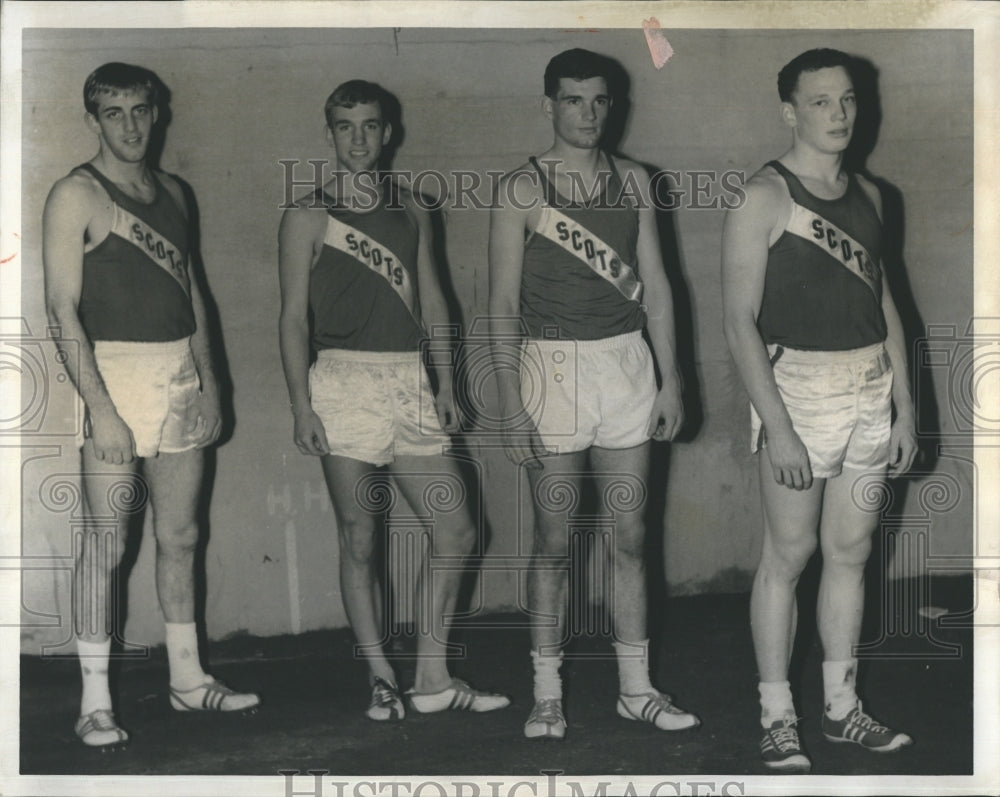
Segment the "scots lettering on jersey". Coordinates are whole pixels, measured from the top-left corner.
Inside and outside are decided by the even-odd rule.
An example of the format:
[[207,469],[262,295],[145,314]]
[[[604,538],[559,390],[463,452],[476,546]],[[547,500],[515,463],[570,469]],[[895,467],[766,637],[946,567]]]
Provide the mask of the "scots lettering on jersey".
[[413,316],[413,288],[409,273],[398,256],[384,245],[351,226],[330,215],[328,219],[325,244],[351,257],[385,279]]
[[189,288],[186,258],[179,248],[148,224],[116,204],[112,232],[136,246],[153,262],[172,275],[188,294]]
[[397,286],[402,286],[405,273],[404,268],[397,264],[395,256],[390,253],[384,252],[382,247],[356,231],[351,231],[344,236],[351,254],[356,254],[356,258],[376,271],[384,272],[384,276]]
[[815,216],[812,221],[813,236],[816,240],[825,242],[832,253],[838,253],[845,264],[850,263],[852,258],[856,261],[858,268],[870,281],[880,277],[879,270],[863,247],[856,245],[849,237],[845,236],[834,226],[825,221],[822,217]]
[[630,266],[624,262],[614,249],[583,226],[551,206],[545,206],[536,232],[552,241],[582,261],[595,273],[610,282],[629,300],[638,301],[641,296],[643,286]]
[[613,277],[617,278],[621,271],[621,262],[617,256],[609,255],[609,251],[600,240],[588,236],[583,229],[570,230],[566,221],[558,221],[555,226],[560,241],[568,242],[576,254],[582,253],[592,266],[609,273]]
[[792,214],[786,227],[787,231],[809,241],[822,249],[861,279],[877,294],[877,285],[881,278],[881,268],[871,257],[865,247],[836,225],[816,213],[793,202]]

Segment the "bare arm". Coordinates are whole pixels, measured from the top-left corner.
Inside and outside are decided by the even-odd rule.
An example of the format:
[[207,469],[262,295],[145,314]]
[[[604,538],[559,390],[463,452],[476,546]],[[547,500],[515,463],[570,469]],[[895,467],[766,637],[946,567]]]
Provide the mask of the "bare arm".
[[497,200],[491,212],[489,247],[490,293],[489,300],[489,325],[501,416],[511,422],[504,434],[506,451],[509,459],[516,464],[527,462],[530,466],[539,467],[538,459],[546,453],[534,424],[526,416],[520,394],[520,378],[517,369],[510,368],[510,363],[520,361],[521,351],[520,296],[525,234],[530,212],[506,201],[508,184],[516,173],[505,177],[500,186]]
[[627,164],[627,168],[633,172],[641,191],[637,252],[640,275],[644,285],[644,302],[647,307],[647,328],[662,379],[662,383],[650,418],[648,432],[656,440],[672,440],[683,426],[684,416],[682,397],[682,381],[677,367],[675,322],[672,292],[664,270],[654,209],[648,189],[649,176],[637,164]]
[[112,464],[130,462],[135,456],[135,444],[131,432],[118,414],[99,373],[90,341],[80,321],[78,309],[82,289],[84,237],[96,207],[103,201],[82,176],[72,175],[57,182],[48,196],[43,217],[43,255],[46,307],[50,324],[59,329],[56,344],[65,357],[66,370],[87,406],[91,423],[91,435],[97,459]]
[[[448,310],[441,287],[433,254],[433,235],[431,221],[427,211],[414,203],[410,203],[409,207],[418,225],[419,235],[417,265],[418,292],[422,317],[428,333],[433,336],[435,328],[442,328],[449,324]],[[454,433],[460,431],[461,421],[453,398],[453,377],[450,357],[443,357],[437,346],[430,346],[430,356],[437,378],[438,388],[435,405],[442,428],[447,432]]]
[[767,452],[776,482],[791,488],[801,489],[811,487],[812,477],[807,451],[795,431],[776,385],[767,351],[756,325],[762,300],[770,234],[776,225],[780,209],[788,198],[773,184],[757,175],[746,185],[746,204],[727,213],[723,233],[722,274],[725,335],[738,370],[751,400],[763,423],[768,442]]
[[[884,263],[882,263],[882,295],[881,306],[886,321],[887,335],[885,345],[893,373],[892,398],[896,416],[891,429],[889,470],[892,477],[906,473],[912,465],[918,450],[915,429],[915,413],[909,385],[909,373],[907,365],[905,338],[901,321],[890,292],[885,273]],[[876,186],[859,175],[858,180],[873,202],[880,220],[882,216],[881,196]]]
[[[189,253],[188,271],[190,296],[196,325],[190,344],[201,387],[199,399],[188,420],[187,432],[196,442],[198,447],[207,446],[217,439],[221,430],[221,413],[218,386],[212,362],[205,305],[197,277],[193,272],[193,259]],[[177,182],[168,175],[160,174],[160,179],[173,196],[185,217],[190,221],[191,210],[185,200],[184,194]]]
[[308,324],[308,299],[310,272],[317,253],[321,233],[320,224],[325,223],[325,215],[310,210],[294,208],[285,211],[279,231],[279,275],[281,294],[281,312],[279,322],[279,339],[282,362],[294,420],[294,440],[301,453],[316,455],[329,454],[329,447],[321,421],[313,411],[310,402],[308,382],[309,355]]

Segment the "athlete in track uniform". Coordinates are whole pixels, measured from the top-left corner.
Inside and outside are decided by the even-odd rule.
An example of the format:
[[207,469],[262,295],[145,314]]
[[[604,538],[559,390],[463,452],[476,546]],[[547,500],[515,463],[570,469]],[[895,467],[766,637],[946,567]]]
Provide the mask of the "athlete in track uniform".
[[[510,421],[504,431],[509,459],[527,467],[535,507],[534,557],[529,579],[535,705],[525,725],[526,737],[563,738],[566,728],[559,671],[566,634],[568,575],[563,565],[568,554],[567,508],[560,495],[576,495],[587,470],[594,477],[604,513],[614,517],[614,593],[611,597],[620,682],[617,712],[625,718],[646,721],[666,731],[697,726],[698,718],[674,706],[669,697],[655,690],[649,680],[643,518],[651,439],[671,440],[683,424],[680,381],[676,368],[672,298],[662,263],[646,173],[634,162],[614,158],[599,146],[612,101],[607,85],[614,63],[590,51],[575,49],[556,55],[546,68],[543,111],[553,124],[554,142],[548,151],[507,175],[500,184],[490,232],[490,314],[502,416]],[[646,324],[664,381],[657,391],[651,352],[641,336]],[[523,351],[521,376],[504,367],[510,346]]]
[[[48,197],[43,220],[43,249],[47,309],[68,371],[86,406],[86,437],[82,441],[82,486],[87,517],[101,528],[85,535],[76,561],[74,599],[77,644],[83,675],[83,691],[76,733],[86,745],[106,749],[125,745],[129,736],[115,721],[108,685],[110,576],[122,553],[126,515],[116,503],[111,476],[132,481],[139,461],[153,508],[157,590],[166,625],[171,705],[178,710],[243,711],[260,703],[256,694],[237,694],[201,670],[194,615],[194,554],[199,532],[195,516],[201,485],[204,447],[215,441],[220,431],[219,400],[209,354],[202,299],[189,271],[189,217],[183,194],[176,180],[151,168],[145,156],[158,111],[155,75],[139,67],[109,62],[88,76],[84,89],[87,124],[99,139],[99,154],[56,183]],[[107,516],[121,518],[113,534],[104,534]],[[135,495],[144,496],[143,482],[134,482]]]
[[[437,366],[438,394],[434,397],[419,352],[426,320],[430,327],[447,324],[447,312],[434,267],[429,216],[403,187],[374,177],[383,148],[391,137],[391,126],[383,117],[387,94],[376,84],[354,80],[337,87],[325,105],[328,135],[336,155],[336,172],[320,193],[285,211],[280,230],[281,351],[294,419],[294,440],[302,453],[320,457],[336,516],[340,539],[340,580],[345,609],[369,667],[372,696],[366,715],[375,720],[403,719],[405,710],[396,678],[383,650],[383,596],[373,568],[377,510],[364,499],[364,480],[378,467],[387,465],[405,499],[415,508],[424,507],[428,477],[460,478],[454,461],[441,453],[460,424],[453,399],[451,367]],[[415,684],[407,693],[412,707],[422,714],[450,709],[490,711],[509,705],[507,697],[473,690],[466,682],[450,677],[446,660],[447,618],[454,610],[461,572],[454,567],[431,574],[426,559],[421,566],[418,607],[430,606],[429,632],[418,636]],[[432,534],[433,557],[463,558],[472,550],[477,532],[466,509],[437,513]],[[319,352],[315,364],[309,368],[309,344]],[[308,316],[314,317],[311,341]]]
[[787,673],[796,624],[795,587],[818,541],[824,555],[817,619],[822,645],[825,700],[822,728],[826,738],[885,753],[911,743],[910,737],[879,724],[863,711],[855,690],[857,663],[853,650],[859,640],[863,607],[863,576],[879,514],[852,497],[858,480],[905,474],[916,454],[912,399],[909,392],[902,328],[881,267],[881,197],[866,178],[843,170],[843,154],[850,141],[857,112],[848,56],[836,50],[811,50],[785,65],[778,78],[782,117],[793,133],[792,149],[760,170],[746,185],[746,205],[728,213],[723,238],[723,280],[726,336],[752,403],[752,439],[759,458],[764,524],[763,550],[751,597],[751,620],[760,680],[763,763],[777,771],[807,771],[812,765],[801,749]]

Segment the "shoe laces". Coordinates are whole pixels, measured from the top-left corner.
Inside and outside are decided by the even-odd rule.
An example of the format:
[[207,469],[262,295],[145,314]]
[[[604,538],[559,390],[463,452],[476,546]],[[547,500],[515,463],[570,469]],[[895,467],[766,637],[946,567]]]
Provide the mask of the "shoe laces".
[[539,722],[551,725],[560,723],[564,721],[559,698],[544,698],[536,702],[529,718],[529,723]]
[[888,728],[863,711],[860,701],[858,705],[854,710],[851,716],[851,722],[870,732],[877,733],[881,733],[888,732]]
[[114,720],[113,713],[109,710],[100,709],[93,712],[91,720],[95,728],[102,731],[115,730],[117,726]]
[[658,708],[668,713],[677,715],[687,713],[672,703],[672,698],[670,695],[655,691],[649,693],[648,697],[654,704]]
[[799,739],[797,730],[795,726],[800,718],[795,718],[786,721],[782,726],[776,729],[771,729],[770,734],[778,750],[783,753],[791,749],[795,749],[800,747]]
[[379,677],[375,677],[373,687],[372,703],[382,707],[390,707],[400,700],[397,687],[390,683]]

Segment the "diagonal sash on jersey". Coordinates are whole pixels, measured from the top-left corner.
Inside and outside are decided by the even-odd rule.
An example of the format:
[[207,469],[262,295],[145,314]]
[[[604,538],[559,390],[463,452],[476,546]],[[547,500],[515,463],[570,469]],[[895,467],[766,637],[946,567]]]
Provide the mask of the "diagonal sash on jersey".
[[880,270],[864,246],[837,226],[819,214],[793,202],[792,214],[785,229],[789,232],[814,244],[844,266],[867,285],[878,298],[880,295],[879,286]]
[[351,226],[329,215],[325,240],[325,244],[353,258],[384,279],[403,303],[415,321],[419,322],[414,312],[413,287],[409,272],[401,260],[387,247]]
[[111,231],[135,246],[155,264],[172,276],[182,288],[186,295],[190,294],[186,260],[181,249],[147,223],[116,203],[114,203],[114,218]]
[[536,232],[556,244],[588,266],[592,271],[615,286],[623,296],[632,301],[639,301],[642,294],[643,285],[636,275],[634,269],[623,260],[614,249],[585,227],[551,206],[546,205],[542,207],[542,212]]

